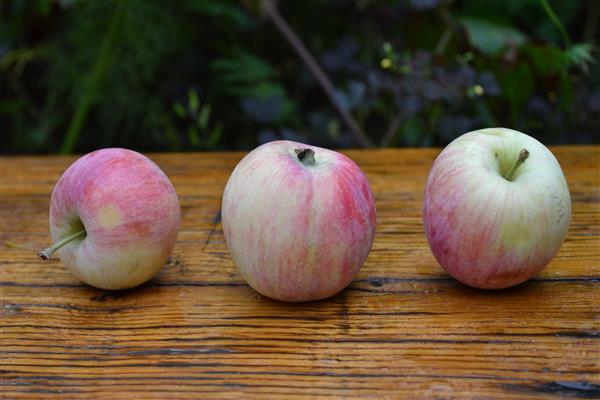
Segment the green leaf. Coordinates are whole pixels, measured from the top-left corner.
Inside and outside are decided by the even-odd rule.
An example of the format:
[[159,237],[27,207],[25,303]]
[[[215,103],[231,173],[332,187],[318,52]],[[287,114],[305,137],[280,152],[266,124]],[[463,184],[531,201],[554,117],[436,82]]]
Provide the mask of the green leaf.
[[280,84],[273,82],[276,74],[274,68],[264,60],[245,51],[241,50],[237,50],[230,56],[226,58],[219,58],[211,63],[211,67],[223,91],[230,95],[238,97],[259,97],[263,98],[277,93],[281,93],[283,89]]
[[173,109],[177,116],[178,116],[181,118],[185,118],[187,114],[187,113],[184,107],[181,103],[178,102],[173,105]]
[[51,9],[52,3],[51,5],[52,1],[50,0],[37,0],[35,3],[35,8],[37,12],[43,16],[45,16],[49,15]]
[[557,74],[565,68],[567,64],[567,59],[563,50],[557,47],[549,45],[548,46],[526,45],[522,49],[523,53],[527,55],[532,61],[535,71],[542,76],[548,76]]
[[78,99],[74,113],[69,124],[69,127],[61,145],[60,152],[66,154],[73,152],[90,110],[93,104],[98,97],[102,84],[105,80],[108,71],[116,52],[116,47],[119,42],[119,33],[121,25],[130,5],[128,1],[117,2],[110,19],[109,24],[95,58],[94,64],[85,77],[83,84],[83,91]]
[[234,24],[244,28],[251,26],[253,21],[245,12],[244,14],[242,5],[234,1],[228,0],[221,0],[217,1],[211,0],[189,0],[183,4],[190,12],[197,12],[216,19],[224,20],[231,20]]
[[209,104],[205,104],[201,109],[197,119],[197,123],[199,127],[203,130],[207,129],[210,116],[211,112],[211,107]]
[[574,99],[574,89],[573,84],[569,76],[565,70],[561,75],[560,80],[560,105],[565,108],[572,104]]
[[191,88],[188,92],[188,103],[189,109],[192,114],[195,114],[198,110],[200,102],[199,101],[198,95],[196,91],[192,89]]
[[280,96],[285,97],[285,91],[282,85],[276,82],[262,82],[252,88],[250,94],[252,97],[256,97],[260,99],[264,99],[275,96]]
[[485,54],[489,56],[496,56],[503,50],[506,45],[513,44],[519,46],[526,42],[526,36],[518,30],[510,26],[497,24],[493,22],[484,19],[464,17],[458,20],[465,28],[471,45]]
[[223,129],[223,124],[220,122],[216,124],[216,125],[211,132],[207,140],[207,148],[211,149],[215,148],[219,141],[222,135]]
[[197,147],[200,143],[200,138],[198,132],[195,127],[191,126],[188,130],[188,138],[193,148]]
[[19,112],[24,109],[25,103],[20,99],[7,99],[3,100],[0,100],[0,114],[9,114],[7,115],[13,114]]
[[168,144],[168,148],[172,151],[180,151],[181,149],[180,141],[176,131],[171,125],[164,130],[164,136]]
[[566,56],[570,63],[574,65],[581,66],[594,62],[594,58],[591,54],[595,47],[591,44],[585,43],[577,43],[568,48],[565,52]]
[[504,94],[509,101],[513,123],[515,123],[519,117],[520,113],[526,102],[532,95],[534,91],[534,76],[529,64],[523,63],[514,68],[503,73],[499,76],[499,81],[502,87],[502,90]]
[[328,136],[332,139],[335,139],[339,138],[340,134],[340,122],[337,118],[333,118],[328,121],[327,128],[327,132]]
[[0,60],[0,71],[11,70],[16,75],[21,75],[26,65],[41,58],[45,58],[47,49],[44,45],[32,48],[19,48],[6,52]]
[[221,58],[212,62],[211,67],[218,72],[224,74],[224,76],[233,81],[250,81],[258,79],[262,80],[271,78],[275,75],[274,70],[265,60],[244,51],[239,50],[227,58]]

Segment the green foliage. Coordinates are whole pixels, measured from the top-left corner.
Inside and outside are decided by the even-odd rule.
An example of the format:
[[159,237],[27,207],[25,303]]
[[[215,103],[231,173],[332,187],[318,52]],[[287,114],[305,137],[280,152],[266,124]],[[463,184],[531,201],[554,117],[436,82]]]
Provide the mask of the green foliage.
[[534,91],[534,76],[530,67],[528,64],[522,63],[515,68],[507,71],[500,75],[500,81],[504,94],[508,98],[511,108],[511,113],[512,125],[517,125],[519,110],[523,109],[528,99],[530,98]]
[[526,39],[525,35],[518,30],[508,25],[501,25],[484,19],[470,18],[464,18],[458,20],[466,29],[469,40],[472,46],[486,55],[491,57],[499,55],[508,45],[519,46],[525,43]]
[[88,75],[84,78],[81,90],[70,125],[64,140],[60,149],[61,153],[71,153],[73,150],[82,128],[88,113],[91,105],[98,95],[99,89],[104,80],[109,65],[112,64],[115,50],[118,32],[123,21],[127,2],[118,2],[111,16],[108,28],[94,62],[94,64]]
[[[0,131],[0,144],[5,152],[83,152],[106,146],[124,146],[144,151],[244,149],[272,139],[300,140],[331,147],[356,146],[350,133],[316,80],[268,17],[261,13],[259,0],[68,0],[12,0],[0,6]],[[600,70],[597,46],[598,21],[593,19],[595,3],[582,0],[462,0],[456,3],[438,0],[351,0],[343,1],[279,2],[280,13],[317,60],[335,89],[335,101],[354,118],[370,140],[383,145],[412,146],[443,145],[464,131],[492,125],[501,125],[524,130],[547,143],[598,141],[596,122],[600,116]]]
[[201,14],[223,21],[229,22],[242,29],[251,27],[253,23],[252,19],[247,14],[243,12],[235,1],[229,0],[216,1],[212,0],[185,0],[182,6],[188,11]]
[[528,45],[522,47],[523,54],[528,57],[531,61],[536,73],[543,77],[547,77],[559,74],[563,70],[567,67],[567,59],[564,51],[558,47],[550,46]]
[[280,83],[275,80],[276,73],[274,68],[269,65],[266,61],[242,50],[233,51],[230,56],[214,60],[211,64],[213,71],[219,85],[224,93],[237,97],[253,97],[264,98],[275,95],[280,95],[285,92]]
[[173,108],[174,112],[181,122],[186,128],[188,144],[188,148],[196,150],[211,150],[215,149],[223,133],[223,124],[219,122],[212,124],[211,119],[212,108],[210,104],[201,102],[196,91],[192,89],[188,91],[188,102],[187,107],[178,102],[174,103]]
[[593,59],[592,53],[594,46],[590,44],[586,43],[577,43],[567,48],[565,52],[566,59],[572,64],[578,66],[583,67],[589,64],[594,62],[594,57]]
[[[159,69],[172,48],[169,42],[176,37],[176,21],[161,1],[121,0],[75,2],[67,16],[67,30],[56,40],[49,43],[47,54],[51,61],[46,82],[48,93],[41,124],[47,128],[46,135],[68,125],[67,133],[58,147],[61,151],[71,152],[77,142],[95,142],[101,146],[108,146],[121,140],[143,140],[151,131],[156,135],[160,129],[161,105],[151,94]],[[93,125],[103,126],[102,135],[95,135],[98,139],[92,141],[89,134],[83,135],[83,131],[94,132]],[[65,101],[73,111],[72,115],[64,115]],[[56,120],[50,116],[59,114],[61,118]]]

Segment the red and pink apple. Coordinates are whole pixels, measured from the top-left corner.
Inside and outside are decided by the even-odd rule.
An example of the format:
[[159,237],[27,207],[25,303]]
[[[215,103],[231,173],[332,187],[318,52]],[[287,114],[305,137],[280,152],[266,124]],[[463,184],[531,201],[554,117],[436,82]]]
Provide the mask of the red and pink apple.
[[255,290],[268,297],[285,301],[307,301],[327,298],[339,292],[350,283],[367,258],[374,238],[376,219],[374,200],[366,177],[354,162],[340,153],[291,141],[274,141],[258,147],[241,160],[230,177],[225,189],[222,202],[222,221],[225,237],[234,261],[242,275]]
[[492,289],[510,287],[531,278],[543,269],[557,253],[566,236],[570,224],[571,204],[569,190],[559,163],[549,149],[532,137],[517,131],[501,128],[490,128],[467,133],[456,139],[441,152],[435,161],[427,181],[424,198],[424,222],[426,235],[433,254],[444,269],[457,280],[474,287]]
[[178,233],[180,218],[180,208],[178,198],[171,182],[155,163],[139,153],[125,149],[109,148],[90,153],[80,158],[67,169],[56,184],[51,197],[50,214],[50,227],[52,239],[56,243],[38,254],[48,260],[56,250],[62,261],[78,278],[92,286],[105,289],[122,289],[134,287],[152,278],[166,262],[172,250]]

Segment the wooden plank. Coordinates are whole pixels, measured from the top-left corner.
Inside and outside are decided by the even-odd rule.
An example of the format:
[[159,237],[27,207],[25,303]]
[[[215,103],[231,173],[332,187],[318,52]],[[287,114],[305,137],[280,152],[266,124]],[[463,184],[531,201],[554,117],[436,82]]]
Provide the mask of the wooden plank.
[[566,242],[551,264],[535,280],[504,291],[484,291],[467,288],[448,277],[431,256],[423,232],[421,218],[422,191],[429,167],[439,149],[347,151],[368,175],[376,198],[379,230],[369,259],[350,287],[332,299],[306,304],[282,304],[259,296],[244,284],[228,254],[219,220],[220,197],[229,174],[243,153],[151,154],[173,181],[182,202],[182,228],[170,263],[150,282],[136,289],[110,293],[82,285],[56,261],[44,263],[34,254],[49,241],[47,221],[48,204],[52,186],[74,157],[1,157],[0,247],[2,264],[0,272],[0,334],[2,349],[0,393],[5,398],[220,398],[345,397],[495,398],[600,397],[600,146],[567,146],[553,148],[566,174],[573,200],[573,220]]

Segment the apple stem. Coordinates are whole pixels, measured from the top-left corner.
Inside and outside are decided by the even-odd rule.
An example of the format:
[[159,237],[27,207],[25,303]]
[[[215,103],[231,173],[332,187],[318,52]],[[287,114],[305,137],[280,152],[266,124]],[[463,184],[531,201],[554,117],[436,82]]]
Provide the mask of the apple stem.
[[529,156],[530,153],[527,149],[523,148],[520,152],[518,157],[517,159],[511,168],[508,172],[504,177],[506,179],[510,181],[514,180],[513,179],[513,176],[516,171],[523,163]]
[[298,158],[303,165],[307,166],[311,166],[315,165],[316,162],[314,156],[314,152],[312,149],[306,148],[304,149],[295,149]]
[[55,243],[51,246],[37,253],[42,259],[46,260],[50,259],[53,254],[59,249],[65,245],[86,235],[85,228],[73,234],[68,236],[67,236]]

